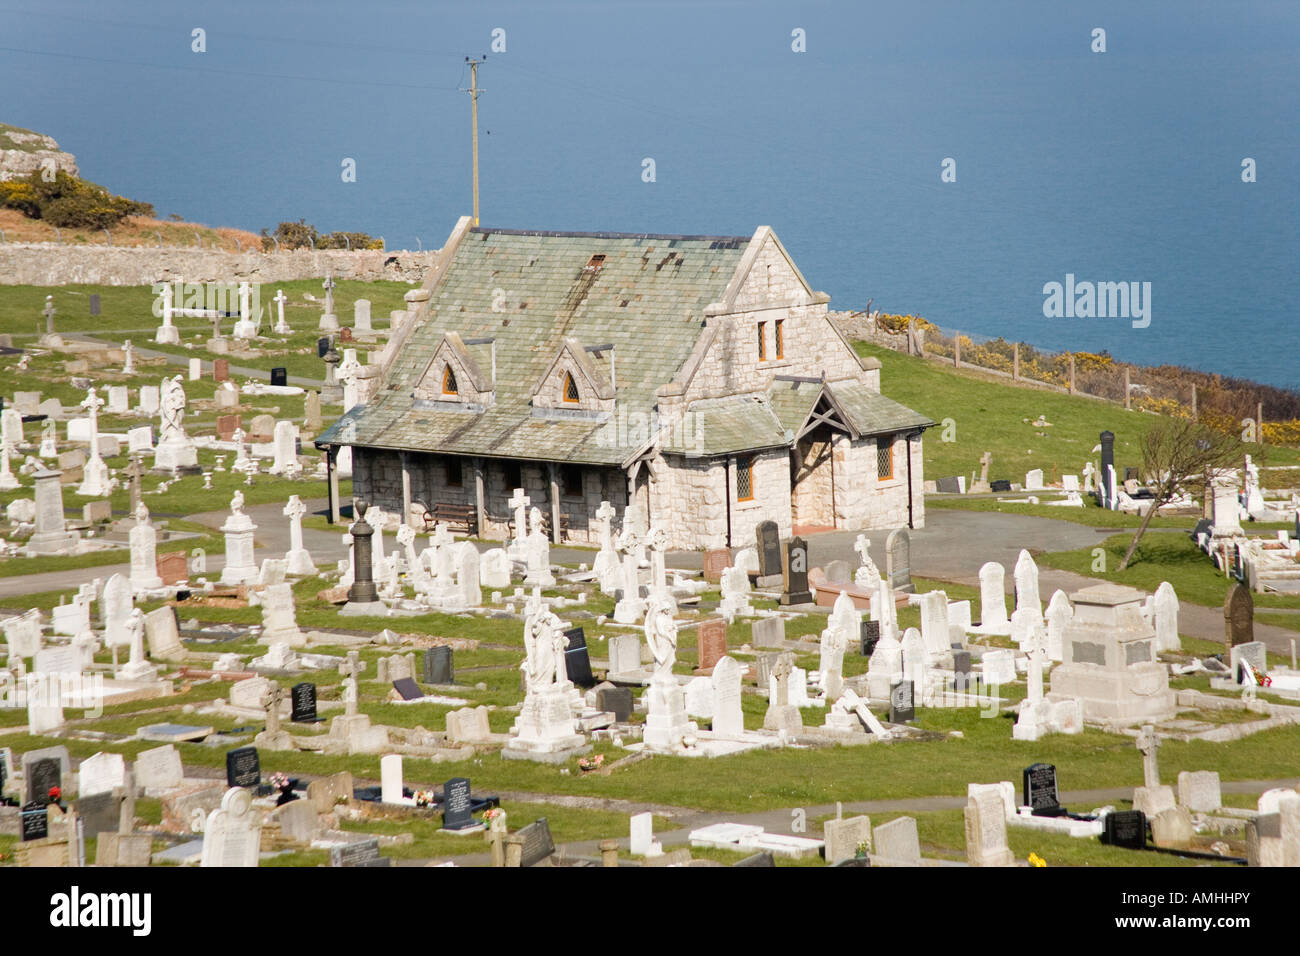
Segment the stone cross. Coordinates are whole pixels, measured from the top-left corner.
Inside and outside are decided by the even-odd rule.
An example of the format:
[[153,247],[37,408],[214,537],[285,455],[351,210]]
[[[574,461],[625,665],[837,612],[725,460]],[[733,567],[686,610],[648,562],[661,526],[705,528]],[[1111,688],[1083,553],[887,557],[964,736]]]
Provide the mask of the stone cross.
[[325,314],[334,314],[333,291],[335,284],[330,273],[322,284],[326,292]]
[[854,546],[854,550],[860,555],[861,561],[864,566],[871,563],[869,551],[870,541],[865,534],[859,534],[856,539]]
[[56,310],[53,305],[53,299],[52,295],[47,295],[45,306],[42,312],[46,319],[46,334],[50,335],[54,334],[54,317]]
[[526,519],[527,509],[531,502],[530,497],[524,493],[524,489],[518,487],[507,503],[515,514],[515,541],[522,542],[526,536]]
[[130,494],[131,510],[134,514],[137,507],[142,501],[142,493],[141,482],[144,472],[141,455],[137,453],[131,457],[131,462],[126,471],[126,475],[130,480]]
[[213,330],[212,339],[221,339],[222,337],[220,328],[223,316],[218,315],[209,318],[213,325]]
[[298,495],[291,495],[281,514],[290,519],[290,551],[302,550],[302,518],[307,514],[307,509]]
[[123,373],[129,375],[134,374],[134,363],[133,358],[134,354],[134,350],[130,340],[125,340],[123,348],[125,358],[124,359]]
[[601,537],[601,550],[612,550],[612,521],[616,514],[616,509],[607,501],[603,501],[595,513],[595,517],[602,522]]
[[1155,736],[1154,726],[1149,724],[1143,726],[1137,738],[1136,743],[1137,748],[1143,755],[1144,784],[1145,788],[1155,788],[1160,786],[1157,761],[1157,751],[1160,745],[1160,740]]
[[669,546],[669,537],[667,531],[659,526],[650,529],[649,533],[646,537],[646,542],[651,550],[651,574],[650,587],[656,589],[666,589],[666,579],[665,556]]
[[285,323],[284,312],[284,305],[287,299],[282,289],[279,289],[273,301],[277,304],[277,322],[274,331],[278,333],[282,333],[289,330]]
[[781,707],[789,705],[789,680],[793,672],[794,658],[789,652],[779,654],[771,672],[776,682],[776,697],[773,706]]
[[349,717],[356,716],[358,712],[358,702],[357,681],[359,676],[365,668],[365,663],[360,661],[358,651],[349,651],[345,662],[341,663],[338,668],[339,674],[345,678],[343,682],[344,691],[345,715]]
[[266,731],[269,737],[279,733],[281,729],[280,720],[280,707],[284,694],[284,689],[275,683],[269,687],[267,692],[260,701],[267,714],[267,724]]

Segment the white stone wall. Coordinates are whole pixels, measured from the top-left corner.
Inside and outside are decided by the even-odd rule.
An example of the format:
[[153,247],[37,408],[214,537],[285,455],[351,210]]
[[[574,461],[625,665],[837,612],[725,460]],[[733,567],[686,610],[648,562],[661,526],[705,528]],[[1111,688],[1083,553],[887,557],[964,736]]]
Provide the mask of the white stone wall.
[[[737,312],[708,319],[719,330],[712,346],[702,361],[685,395],[686,401],[767,390],[775,375],[819,376],[824,372],[829,380],[858,379],[879,388],[878,373],[873,385],[854,355],[830,323],[826,304],[805,305],[781,308],[762,307],[807,298],[808,293],[772,239],[767,240],[736,299]],[[783,359],[776,358],[775,321],[783,320]],[[766,361],[758,361],[758,323],[765,323]]]
[[912,520],[915,528],[924,526],[924,505],[921,443],[919,439],[908,442],[900,436],[894,439],[894,478],[881,481],[877,474],[876,438],[866,438],[854,441],[840,434],[835,443],[835,498],[837,526],[847,530],[891,529],[908,526],[907,456],[910,445],[912,476]]
[[654,483],[652,498],[655,522],[669,529],[675,547],[697,549],[725,546],[727,525],[726,479],[726,459],[688,458],[674,455],[664,457],[661,478]]
[[[775,520],[782,536],[787,538],[792,532],[791,524],[789,454],[788,449],[782,448],[756,454],[753,475],[754,500],[746,502],[736,501],[735,458],[729,460],[730,477],[732,545],[739,548],[755,544],[755,529],[758,523],[765,520]],[[725,540],[709,546],[719,547],[725,544]]]

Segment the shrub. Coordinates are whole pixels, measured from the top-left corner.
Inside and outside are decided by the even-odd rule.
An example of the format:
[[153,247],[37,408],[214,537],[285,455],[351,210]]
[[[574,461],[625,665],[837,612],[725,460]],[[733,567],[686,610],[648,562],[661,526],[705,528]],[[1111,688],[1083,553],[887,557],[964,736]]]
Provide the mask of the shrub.
[[0,205],[18,209],[30,218],[45,220],[57,227],[106,229],[131,216],[154,216],[152,205],[114,195],[103,187],[60,171],[48,181],[38,172],[25,178],[0,184]]

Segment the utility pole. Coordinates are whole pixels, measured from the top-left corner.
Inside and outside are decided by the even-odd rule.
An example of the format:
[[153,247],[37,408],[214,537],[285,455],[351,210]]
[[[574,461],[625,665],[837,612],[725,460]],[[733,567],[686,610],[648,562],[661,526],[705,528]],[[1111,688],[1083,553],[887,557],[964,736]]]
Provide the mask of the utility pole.
[[485,54],[482,59],[465,58],[471,69],[471,86],[466,92],[470,93],[472,105],[472,119],[473,167],[473,224],[476,228],[479,224],[479,192],[477,108],[478,96],[482,92],[477,85],[477,68],[486,58]]

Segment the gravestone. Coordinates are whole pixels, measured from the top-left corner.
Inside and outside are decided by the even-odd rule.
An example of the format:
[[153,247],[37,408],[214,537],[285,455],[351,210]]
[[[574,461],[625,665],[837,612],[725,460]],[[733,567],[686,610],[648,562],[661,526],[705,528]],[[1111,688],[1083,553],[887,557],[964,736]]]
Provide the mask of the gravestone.
[[633,710],[633,696],[630,688],[622,687],[601,687],[596,694],[596,708],[601,711],[612,713],[616,722],[628,722]]
[[256,747],[240,747],[226,753],[226,766],[227,786],[232,787],[258,787],[261,781],[260,758]]
[[641,668],[640,647],[640,638],[635,634],[620,634],[610,638],[608,642],[609,666],[608,672],[610,676],[635,672]]
[[1220,774],[1216,771],[1181,771],[1178,776],[1178,803],[1190,811],[1196,813],[1215,813],[1222,808],[1222,796]]
[[90,315],[97,316],[101,314],[101,303],[99,294],[90,294],[89,299],[89,305]]
[[81,762],[78,769],[78,792],[82,798],[96,794],[108,792],[125,785],[125,760],[122,754],[106,752],[101,752]]
[[446,646],[438,646],[425,650],[423,657],[423,671],[424,683],[434,685],[450,685],[454,683],[453,649]]
[[1011,492],[1011,482],[1006,479],[998,479],[992,481],[990,485],[990,490],[993,492]]
[[366,840],[330,848],[330,867],[387,867],[392,865],[392,858],[380,856],[378,838],[372,838]]
[[476,825],[471,813],[471,787],[469,779],[461,777],[449,779],[444,785],[444,798],[442,807],[443,829],[462,830]]
[[49,836],[48,817],[48,805],[40,802],[29,802],[23,806],[20,812],[21,816],[21,837],[23,842],[44,839]]
[[848,561],[837,559],[827,563],[824,570],[824,579],[826,583],[834,585],[847,585],[852,583],[852,575]]
[[270,383],[273,387],[282,387],[287,386],[287,368],[283,367],[272,367]]
[[117,832],[121,822],[121,807],[124,798],[118,793],[108,791],[80,797],[74,805],[79,820],[83,825],[85,838],[94,838],[105,832]]
[[751,623],[751,642],[754,647],[767,648],[782,648],[785,636],[785,618],[775,615],[768,617],[761,617]]
[[137,756],[133,768],[137,786],[145,790],[164,790],[180,786],[183,779],[183,767],[179,753],[173,744],[168,744],[149,750],[140,752]]
[[890,588],[895,591],[914,592],[915,588],[910,577],[910,536],[905,528],[891,531],[886,540],[886,574]]
[[42,757],[30,762],[24,761],[27,802],[44,805],[52,801],[50,794],[52,788],[62,788],[62,776],[63,768],[58,757]]
[[880,638],[880,621],[862,620],[860,624],[860,656],[869,657],[873,652]]
[[219,383],[229,380],[229,360],[222,358],[218,358],[213,361],[213,380]]
[[889,723],[905,723],[915,719],[914,686],[913,681],[900,681],[891,686],[889,719]]
[[783,606],[811,603],[813,598],[808,586],[808,557],[806,541],[797,535],[786,542],[782,556],[783,590],[779,600]]
[[1243,664],[1248,663],[1258,677],[1263,677],[1267,672],[1266,655],[1267,647],[1262,641],[1250,641],[1232,646],[1228,662],[1232,673],[1232,678],[1239,683],[1245,683],[1252,679],[1247,675]]
[[584,630],[581,626],[564,631],[564,635],[569,640],[565,652],[565,665],[568,678],[576,686],[584,688],[594,687],[597,683],[592,672],[588,648],[586,643]]
[[1107,430],[1100,433],[1101,455],[1101,462],[1099,478],[1099,494],[1102,507],[1111,507],[1109,496],[1110,475],[1114,464],[1114,444],[1115,434]]
[[261,831],[261,811],[252,808],[252,795],[246,790],[235,786],[223,796],[220,808],[210,813],[204,826],[204,834],[200,867],[254,867],[258,866]]
[[959,494],[961,491],[961,480],[957,477],[946,477],[937,479],[936,486],[937,492],[947,494]]
[[417,700],[425,696],[424,692],[418,685],[412,677],[406,677],[394,681],[391,683],[403,701],[408,701]]
[[1234,582],[1230,587],[1226,596],[1224,607],[1226,648],[1230,651],[1236,645],[1254,641],[1253,628],[1254,604],[1250,589],[1240,583]]
[[726,624],[723,620],[714,618],[700,622],[697,632],[698,665],[701,670],[711,668],[727,653],[726,634]]
[[318,337],[317,345],[318,357],[323,359],[330,350],[331,344],[331,338],[327,336]]
[[1129,849],[1144,849],[1146,845],[1146,817],[1142,811],[1132,810],[1128,811],[1115,811],[1106,815],[1101,841],[1106,844]]
[[953,650],[954,689],[959,692],[963,692],[971,688],[971,670],[972,656],[969,651],[961,651]]
[[779,528],[774,521],[766,520],[758,523],[756,527],[757,550],[759,567],[757,576],[760,580],[764,579],[773,580],[782,574],[782,552]]
[[317,689],[315,684],[310,682],[303,682],[293,686],[291,692],[292,705],[291,716],[291,722],[314,722],[318,719],[317,714]]
[[1024,805],[1029,807],[1034,815],[1049,816],[1058,816],[1063,812],[1059,802],[1056,772],[1055,765],[1036,763],[1023,770],[1023,783]]
[[919,867],[921,859],[918,830],[914,817],[904,816],[875,827],[873,831],[873,854],[878,858],[896,864]]
[[703,579],[711,583],[720,583],[723,571],[732,563],[729,549],[711,549],[705,551],[703,555]]
[[155,563],[157,576],[161,579],[164,586],[176,585],[187,580],[188,576],[187,560],[184,552],[174,551],[157,555]]
[[521,867],[530,867],[551,856],[556,850],[547,818],[543,817],[520,829],[516,835],[521,841]]

